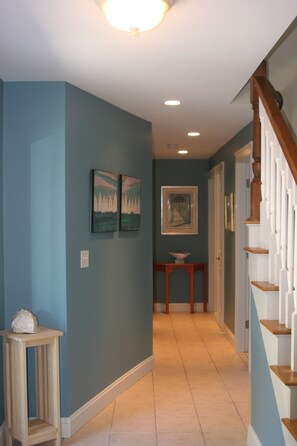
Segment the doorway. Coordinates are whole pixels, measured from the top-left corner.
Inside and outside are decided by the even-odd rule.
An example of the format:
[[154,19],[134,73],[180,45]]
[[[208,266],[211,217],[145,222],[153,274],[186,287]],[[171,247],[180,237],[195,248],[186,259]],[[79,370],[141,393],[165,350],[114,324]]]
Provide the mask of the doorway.
[[209,173],[208,185],[209,195],[209,213],[208,217],[209,223],[209,281],[209,304],[208,311],[214,312],[216,321],[219,325],[222,325],[224,321],[224,223],[223,215],[224,189],[224,163],[218,163]]
[[250,341],[249,331],[250,309],[250,284],[248,278],[248,260],[245,252],[243,248],[248,245],[248,237],[247,226],[243,223],[250,216],[250,189],[251,173],[252,151],[252,141],[235,153],[235,195],[236,199],[235,210],[235,347],[237,352],[248,352]]

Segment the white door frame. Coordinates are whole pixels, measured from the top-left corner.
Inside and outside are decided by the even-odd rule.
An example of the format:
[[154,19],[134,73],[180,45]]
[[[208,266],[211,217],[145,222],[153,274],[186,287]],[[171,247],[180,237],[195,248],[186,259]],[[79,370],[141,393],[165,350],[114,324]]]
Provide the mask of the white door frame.
[[242,249],[247,246],[248,240],[247,228],[244,222],[249,216],[250,208],[250,189],[248,183],[251,179],[251,170],[252,142],[250,142],[234,154],[235,158],[235,349],[240,352],[245,352],[249,351],[249,331],[246,327],[246,321],[250,320],[249,316],[250,310],[250,287],[248,277],[248,262],[246,256],[246,252]]
[[[224,320],[224,220],[223,216],[224,206],[224,163],[222,162],[209,171],[208,186],[208,264],[208,311],[214,312],[216,316],[218,324],[223,324]],[[217,269],[219,266],[219,261],[221,266],[221,279],[220,284],[216,283],[216,280],[218,276]],[[218,247],[218,239],[221,245],[219,249]],[[220,252],[218,261],[218,248]],[[218,219],[218,211],[220,214]],[[218,294],[217,290],[221,290]]]

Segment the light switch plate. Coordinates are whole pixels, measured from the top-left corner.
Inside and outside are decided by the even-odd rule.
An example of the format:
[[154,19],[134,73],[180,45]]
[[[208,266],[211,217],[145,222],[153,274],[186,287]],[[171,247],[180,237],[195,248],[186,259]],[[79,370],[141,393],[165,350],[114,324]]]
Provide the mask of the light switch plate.
[[89,251],[87,250],[82,250],[84,251],[80,251],[80,268],[88,268],[89,266]]

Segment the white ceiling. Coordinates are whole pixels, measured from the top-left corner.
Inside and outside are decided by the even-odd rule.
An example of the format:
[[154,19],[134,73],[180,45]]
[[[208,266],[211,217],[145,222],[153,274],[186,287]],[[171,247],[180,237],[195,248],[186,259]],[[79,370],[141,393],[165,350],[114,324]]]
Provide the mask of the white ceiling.
[[[0,0],[0,76],[4,81],[27,80],[64,80],[153,123],[153,154],[155,158],[177,158],[176,150],[166,148],[169,143],[189,148],[189,158],[207,158],[214,153],[253,118],[249,104],[239,101],[231,102],[297,15],[297,0],[175,0],[175,4],[159,27],[136,37],[113,29],[107,23],[95,0]],[[163,106],[163,100],[179,98],[183,104],[175,108]],[[187,137],[187,131],[198,129],[202,135],[195,139]]]

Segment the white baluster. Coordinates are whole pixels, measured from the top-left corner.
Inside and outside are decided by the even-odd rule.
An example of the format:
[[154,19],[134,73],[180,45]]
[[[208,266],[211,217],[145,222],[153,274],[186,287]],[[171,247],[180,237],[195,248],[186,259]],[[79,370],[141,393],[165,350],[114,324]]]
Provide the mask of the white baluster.
[[287,270],[288,290],[286,294],[286,319],[285,323],[287,328],[291,328],[292,314],[294,310],[293,285],[293,277],[294,255],[294,212],[292,200],[292,189],[288,189],[288,227],[287,250]]
[[[275,284],[275,276],[274,278],[275,270],[275,265],[276,243],[276,233],[275,229],[276,225],[275,217],[276,209],[275,211],[276,204],[275,206],[276,198],[276,174],[275,151],[275,145],[274,141],[271,141],[270,146],[270,217],[269,215],[270,223],[269,248],[269,275],[268,275],[270,283]],[[269,133],[270,137],[274,138],[271,130]]]
[[297,187],[294,183],[293,192],[293,201],[295,217],[295,221],[294,252],[294,262],[293,281],[293,285],[294,289],[293,293],[294,299],[294,311],[292,315],[292,320],[291,324],[292,328],[291,341],[291,368],[295,373],[297,370]]
[[282,220],[281,229],[281,268],[279,276],[279,322],[284,324],[286,319],[285,315],[286,311],[286,294],[288,290],[287,271],[287,221],[288,217],[287,212],[287,197],[286,186],[285,167],[285,163],[283,155],[280,157],[281,165],[281,216]]
[[275,280],[275,285],[279,286],[279,272],[281,268],[281,252],[280,254],[281,246],[280,234],[281,220],[281,183],[280,152],[280,148],[278,143],[276,140],[276,199],[276,229],[275,227],[276,233],[276,245],[275,266],[275,270],[274,274]]

